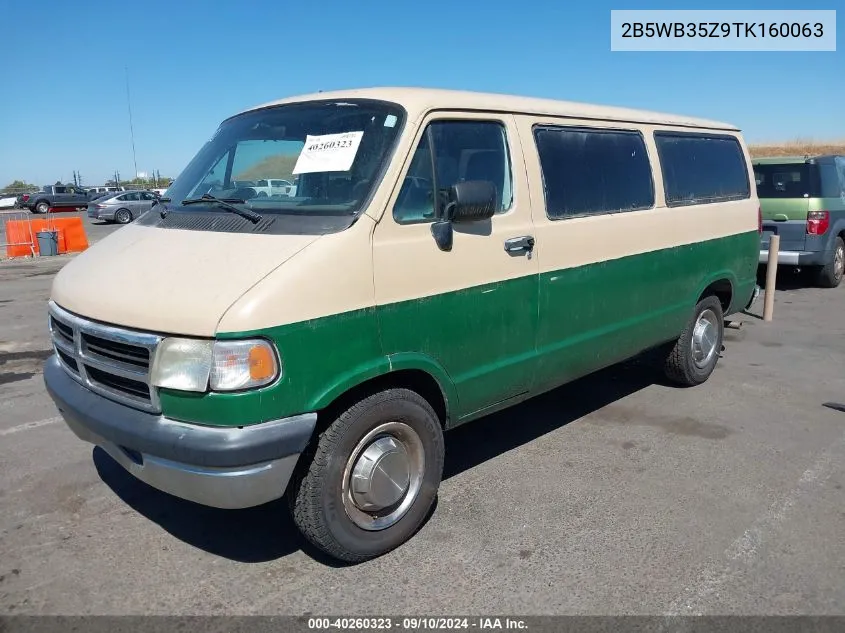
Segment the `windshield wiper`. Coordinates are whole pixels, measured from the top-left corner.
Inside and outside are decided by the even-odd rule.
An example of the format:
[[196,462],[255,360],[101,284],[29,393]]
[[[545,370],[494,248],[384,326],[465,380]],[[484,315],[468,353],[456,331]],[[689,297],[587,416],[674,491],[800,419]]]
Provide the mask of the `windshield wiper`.
[[206,193],[199,198],[182,200],[181,205],[197,204],[210,202],[216,204],[230,212],[237,214],[242,217],[256,223],[263,219],[262,215],[251,210],[237,207],[232,203],[245,205],[246,201],[242,199],[230,198],[224,199],[218,198]]

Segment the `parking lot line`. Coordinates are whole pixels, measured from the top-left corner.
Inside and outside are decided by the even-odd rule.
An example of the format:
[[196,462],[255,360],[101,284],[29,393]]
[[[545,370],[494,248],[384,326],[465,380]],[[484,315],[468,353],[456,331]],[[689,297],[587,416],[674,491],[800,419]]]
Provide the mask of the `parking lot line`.
[[58,416],[49,418],[25,423],[6,429],[0,431],[0,436],[4,436],[41,427],[55,423],[62,420],[61,416]]
[[797,483],[788,494],[776,502],[733,542],[723,553],[729,562],[721,565],[717,562],[701,571],[692,585],[685,588],[683,592],[671,602],[670,607],[664,612],[664,616],[695,615],[702,615],[706,608],[707,601],[711,596],[718,595],[720,588],[739,575],[752,564],[762,544],[769,539],[785,520],[791,508],[812,489],[821,486],[833,473],[835,464],[841,464],[843,460],[842,450],[845,446],[845,434],[843,434],[820,453],[812,465],[803,472]]

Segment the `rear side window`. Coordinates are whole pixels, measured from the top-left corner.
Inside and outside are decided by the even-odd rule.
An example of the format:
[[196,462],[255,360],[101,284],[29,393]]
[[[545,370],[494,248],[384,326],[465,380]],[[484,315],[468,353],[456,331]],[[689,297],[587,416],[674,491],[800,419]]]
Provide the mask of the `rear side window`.
[[746,164],[739,142],[735,137],[671,132],[656,132],[654,136],[661,165],[667,207],[711,203],[750,198],[750,185]]
[[839,198],[842,192],[840,187],[839,176],[834,160],[828,160],[818,165],[820,184],[820,196],[824,198]]
[[627,131],[540,126],[533,128],[543,176],[547,217],[553,220],[576,216],[630,211],[652,207],[654,203],[654,186],[647,152],[641,133],[634,131]]

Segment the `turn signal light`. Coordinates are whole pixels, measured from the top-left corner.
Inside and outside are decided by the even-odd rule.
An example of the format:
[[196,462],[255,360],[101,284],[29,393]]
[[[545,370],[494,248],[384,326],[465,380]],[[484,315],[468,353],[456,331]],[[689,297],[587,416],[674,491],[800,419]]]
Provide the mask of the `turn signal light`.
[[830,216],[828,211],[813,211],[808,213],[806,231],[808,235],[824,235],[830,226]]

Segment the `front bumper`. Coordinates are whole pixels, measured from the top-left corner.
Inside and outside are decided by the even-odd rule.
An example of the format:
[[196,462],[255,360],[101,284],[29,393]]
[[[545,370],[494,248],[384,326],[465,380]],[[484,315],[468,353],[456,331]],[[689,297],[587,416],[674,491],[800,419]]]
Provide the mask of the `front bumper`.
[[132,475],[158,489],[181,498],[212,507],[231,509],[257,506],[283,496],[300,454],[309,442],[318,417],[315,412],[242,427],[212,427],[189,424],[131,408],[108,399],[85,388],[68,375],[54,354],[44,365],[44,380],[48,391],[71,430],[82,440],[99,446]]
[[[778,265],[799,266],[825,265],[829,259],[829,253],[822,251],[779,251],[778,256]],[[759,251],[759,264],[767,264],[769,255],[768,249]]]

